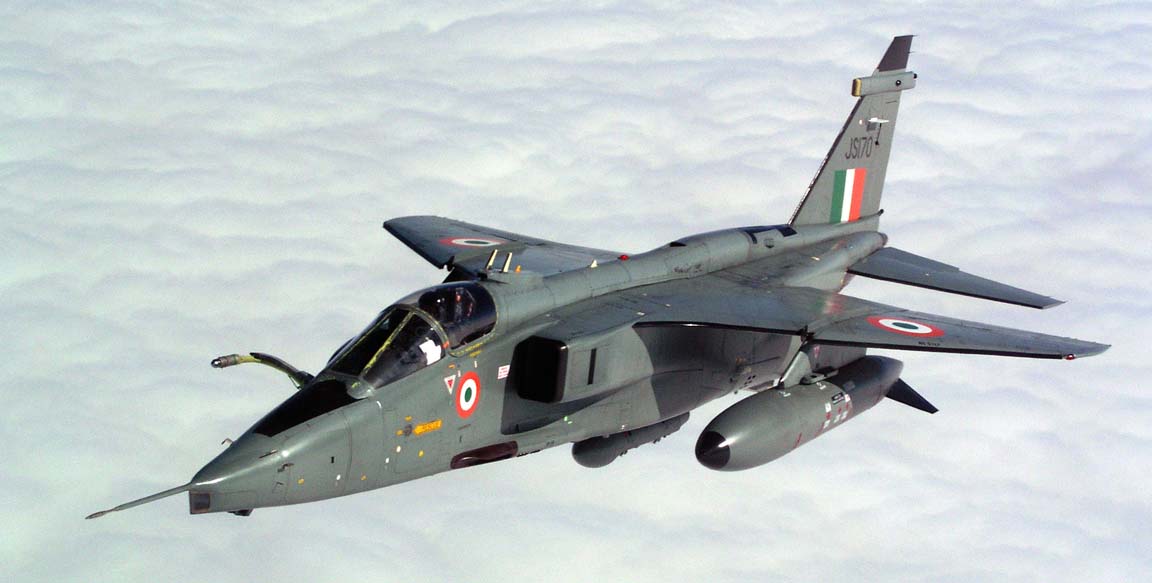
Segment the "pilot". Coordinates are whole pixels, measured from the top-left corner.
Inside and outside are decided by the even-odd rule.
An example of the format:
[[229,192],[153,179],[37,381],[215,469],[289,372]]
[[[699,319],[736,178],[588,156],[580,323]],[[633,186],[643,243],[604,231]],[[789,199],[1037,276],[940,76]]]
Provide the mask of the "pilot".
[[453,306],[453,322],[460,323],[472,317],[475,303],[470,293],[462,287],[457,287],[454,289]]
[[449,298],[443,293],[437,293],[435,294],[427,294],[421,299],[422,308],[426,310],[435,319],[443,324],[448,324],[452,309],[449,303]]

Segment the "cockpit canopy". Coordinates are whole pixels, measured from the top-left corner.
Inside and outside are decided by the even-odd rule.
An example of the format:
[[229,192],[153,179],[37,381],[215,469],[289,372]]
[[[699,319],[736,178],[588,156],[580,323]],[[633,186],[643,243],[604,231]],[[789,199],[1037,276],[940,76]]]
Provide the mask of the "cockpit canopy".
[[[372,387],[381,387],[422,369],[442,359],[448,350],[464,345],[482,337],[496,326],[496,310],[492,296],[479,284],[472,282],[459,282],[429,288],[403,299],[385,310],[361,333],[338,350],[327,366],[326,371],[359,378]],[[310,383],[259,421],[252,432],[272,436],[336,409],[354,403],[358,398],[349,389],[349,384],[356,386],[355,382],[322,372],[315,382]]]
[[361,377],[372,386],[379,387],[399,379],[440,360],[447,351],[478,339],[492,330],[496,323],[496,309],[491,295],[476,282],[458,282],[433,287],[404,298],[381,313],[373,323],[335,355],[328,368],[332,372]]
[[459,282],[434,287],[416,293],[398,303],[415,305],[418,309],[431,316],[442,327],[449,337],[450,346],[454,348],[471,342],[483,336],[492,330],[496,323],[496,309],[491,294],[476,282]]

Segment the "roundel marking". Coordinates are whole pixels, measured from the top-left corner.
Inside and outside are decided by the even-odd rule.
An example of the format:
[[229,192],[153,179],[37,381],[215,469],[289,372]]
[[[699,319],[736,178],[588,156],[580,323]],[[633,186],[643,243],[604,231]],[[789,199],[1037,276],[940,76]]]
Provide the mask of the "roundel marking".
[[505,240],[495,238],[479,237],[448,237],[440,239],[441,244],[460,247],[491,247],[507,243]]
[[911,320],[897,318],[877,316],[867,317],[867,321],[874,326],[883,330],[912,337],[938,337],[944,335],[944,330],[931,325]]
[[470,371],[462,375],[458,383],[455,394],[455,404],[457,413],[460,417],[465,419],[471,416],[475,409],[480,397],[481,389],[481,383],[480,378],[475,371]]

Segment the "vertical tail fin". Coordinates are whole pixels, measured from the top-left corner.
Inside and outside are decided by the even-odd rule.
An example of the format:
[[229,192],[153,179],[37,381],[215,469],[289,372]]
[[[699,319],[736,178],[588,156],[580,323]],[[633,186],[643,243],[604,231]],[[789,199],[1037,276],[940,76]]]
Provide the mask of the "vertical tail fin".
[[912,39],[912,35],[895,37],[872,75],[852,80],[852,95],[859,98],[791,220],[792,225],[811,225],[849,222],[876,214],[880,209],[880,203],[901,93],[915,86],[916,74],[906,69]]

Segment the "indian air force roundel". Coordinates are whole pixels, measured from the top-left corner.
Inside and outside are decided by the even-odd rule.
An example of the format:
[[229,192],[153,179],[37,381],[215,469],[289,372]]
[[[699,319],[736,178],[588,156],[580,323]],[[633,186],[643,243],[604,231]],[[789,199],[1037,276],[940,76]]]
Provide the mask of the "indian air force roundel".
[[492,247],[506,243],[508,242],[502,239],[483,237],[446,237],[439,240],[442,244],[460,247]]
[[480,396],[481,388],[481,382],[479,377],[475,371],[469,371],[462,376],[457,386],[455,394],[455,402],[457,414],[462,418],[466,419],[474,412]]
[[938,337],[944,335],[944,331],[939,328],[923,323],[910,320],[890,317],[874,316],[867,318],[867,321],[875,327],[891,332],[908,336],[919,337]]

